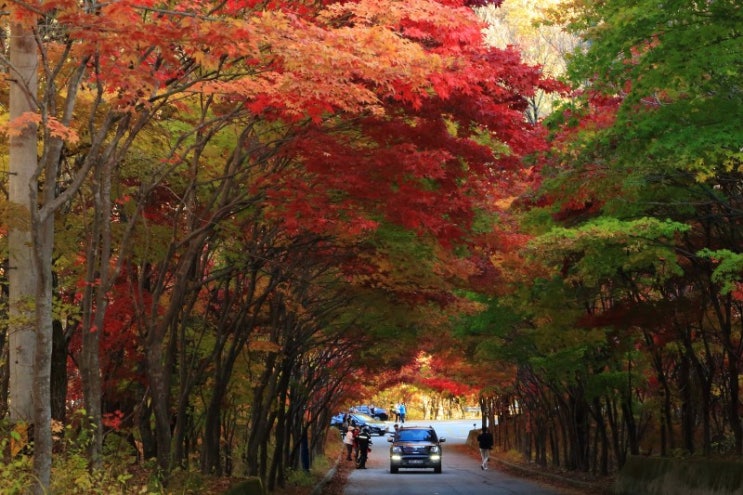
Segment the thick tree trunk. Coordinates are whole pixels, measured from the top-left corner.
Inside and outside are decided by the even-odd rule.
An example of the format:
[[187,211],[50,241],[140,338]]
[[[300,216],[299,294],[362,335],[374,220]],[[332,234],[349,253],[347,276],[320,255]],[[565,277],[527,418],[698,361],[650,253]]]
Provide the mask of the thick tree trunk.
[[[30,490],[38,495],[48,492],[51,473],[51,431],[50,376],[52,337],[51,304],[51,248],[53,241],[53,218],[38,218],[37,182],[40,175],[37,151],[37,128],[35,124],[27,123],[10,137],[9,182],[9,200],[14,210],[9,227],[9,283],[10,323],[9,328],[10,372],[9,393],[11,421],[33,424],[34,458],[34,483]],[[11,69],[10,86],[10,123],[27,113],[37,113],[38,81],[37,77],[38,59],[34,35],[28,27],[16,24],[11,27],[10,46]]]
[[[28,122],[9,137],[9,200],[12,214],[7,215],[8,227],[9,271],[9,385],[10,419],[14,422],[32,423],[34,414],[32,391],[34,387],[34,366],[36,338],[34,300],[37,294],[38,273],[33,259],[32,210],[36,209],[36,178],[38,164],[36,124]],[[10,40],[10,58],[12,69],[9,76],[10,85],[9,104],[11,125],[26,112],[37,112],[35,101],[37,95],[37,68],[38,64],[35,40],[32,31],[21,24],[12,25]]]

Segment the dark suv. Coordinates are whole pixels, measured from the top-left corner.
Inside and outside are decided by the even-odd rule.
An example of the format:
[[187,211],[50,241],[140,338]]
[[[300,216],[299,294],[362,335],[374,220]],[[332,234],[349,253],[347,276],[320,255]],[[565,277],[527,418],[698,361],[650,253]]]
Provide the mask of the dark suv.
[[435,473],[442,473],[442,452],[441,443],[445,442],[445,438],[439,438],[432,427],[405,426],[398,429],[388,441],[392,443],[390,450],[390,473],[397,473],[400,468],[433,468]]

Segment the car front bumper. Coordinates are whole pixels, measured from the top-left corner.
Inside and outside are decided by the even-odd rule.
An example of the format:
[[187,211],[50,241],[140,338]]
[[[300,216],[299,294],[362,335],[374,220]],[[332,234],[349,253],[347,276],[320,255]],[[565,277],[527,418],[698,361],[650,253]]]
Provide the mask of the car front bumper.
[[441,456],[438,454],[432,454],[428,456],[402,456],[393,454],[390,458],[390,466],[394,468],[436,468],[441,466]]

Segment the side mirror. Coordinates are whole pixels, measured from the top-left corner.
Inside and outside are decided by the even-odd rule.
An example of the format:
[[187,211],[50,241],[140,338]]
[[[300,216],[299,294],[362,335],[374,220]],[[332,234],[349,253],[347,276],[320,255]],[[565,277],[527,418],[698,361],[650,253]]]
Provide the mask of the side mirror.
[[442,443],[446,442],[446,438],[439,438],[439,443]]

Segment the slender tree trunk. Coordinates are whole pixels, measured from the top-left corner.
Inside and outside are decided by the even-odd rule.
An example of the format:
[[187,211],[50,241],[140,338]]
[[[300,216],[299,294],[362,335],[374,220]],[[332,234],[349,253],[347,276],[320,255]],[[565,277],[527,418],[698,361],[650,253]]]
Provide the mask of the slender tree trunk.
[[67,339],[65,335],[61,321],[55,319],[53,323],[53,346],[51,384],[51,412],[52,418],[62,424],[66,424],[66,408],[67,386],[68,379],[67,372]]
[[[37,247],[34,251],[39,278],[37,287],[36,316],[36,337],[33,398],[34,402],[34,475],[37,480],[34,490],[36,495],[46,495],[50,486],[52,453],[51,412],[51,367],[53,323],[52,314],[52,253],[54,241],[54,217],[52,212],[39,220],[38,227],[34,227],[35,239],[33,244]],[[47,187],[54,188],[54,182]]]
[[[8,417],[9,374],[9,353],[7,336],[7,332],[0,332],[0,354],[1,358],[0,365],[0,417]],[[4,288],[0,288],[0,292],[5,300],[8,301],[7,284]],[[7,262],[3,264],[7,274]]]
[[[634,410],[631,405],[632,398],[631,396],[625,398],[622,402],[621,406],[622,410],[622,415],[627,431],[626,433],[629,445],[630,455],[639,455],[639,444],[637,426],[634,415]],[[625,457],[623,454],[621,461],[620,467],[624,465]]]
[[549,439],[551,454],[551,463],[553,467],[560,467],[560,459],[559,442],[557,438],[557,433],[554,427],[554,421],[553,421],[549,431]]
[[143,391],[145,396],[136,410],[135,422],[139,432],[142,445],[142,454],[143,460],[148,460],[157,457],[157,443],[151,422],[152,412],[151,403],[146,395],[148,393]]
[[284,474],[285,467],[283,462],[288,450],[288,441],[290,437],[286,421],[286,391],[280,389],[279,401],[277,401],[277,412],[275,432],[275,448],[266,480],[268,492],[273,492],[277,484],[283,488]]
[[704,332],[700,333],[705,351],[705,362],[702,361],[692,345],[691,336],[691,329],[687,328],[684,334],[684,345],[688,356],[693,367],[696,378],[700,384],[701,394],[700,414],[701,414],[703,434],[702,445],[705,457],[712,455],[711,442],[711,404],[713,377],[715,374],[716,365],[714,361],[713,354],[709,347],[707,338]]
[[85,408],[92,440],[88,448],[92,468],[100,468],[102,444],[102,385],[100,363],[100,335],[102,331],[106,307],[106,296],[108,288],[108,275],[111,244],[110,239],[110,195],[112,162],[108,161],[105,166],[96,171],[95,189],[93,193],[95,206],[91,223],[86,260],[87,271],[86,275],[87,283],[83,299],[83,318],[81,328],[81,337],[82,347],[79,360]]
[[[220,452],[220,441],[222,433],[222,407],[227,389],[227,383],[229,379],[225,380],[222,372],[218,369],[214,386],[212,388],[212,394],[208,404],[204,423],[203,442],[201,456],[201,472],[205,474],[214,474],[220,476],[222,475],[222,466]],[[221,363],[217,362],[218,368]]]
[[159,329],[150,329],[151,333],[147,340],[148,348],[146,353],[147,371],[147,376],[150,389],[150,395],[155,422],[155,436],[157,448],[157,460],[158,466],[163,474],[169,473],[170,469],[171,428],[170,407],[170,373],[166,368],[163,358],[163,339]]
[[[599,473],[603,476],[607,475],[609,470],[609,440],[606,426],[602,412],[602,405],[600,399],[594,399],[595,418],[597,429],[596,435],[599,437],[600,441],[599,461],[598,466]],[[609,407],[609,403],[607,401],[607,407]]]
[[691,373],[689,358],[683,351],[679,357],[679,374],[678,378],[679,384],[679,392],[681,400],[681,422],[682,438],[684,449],[690,454],[694,454],[695,450],[694,439],[694,431],[695,419],[694,402],[691,387],[690,373]]
[[739,393],[740,387],[739,380],[740,368],[738,364],[739,356],[729,352],[727,365],[729,394],[728,414],[730,425],[734,435],[735,443],[735,454],[739,456],[743,455],[743,426],[742,428],[739,409],[740,405]]
[[87,411],[93,430],[92,440],[89,450],[91,466],[96,469],[101,468],[103,437],[102,410],[102,383],[100,363],[100,336],[104,327],[104,321],[112,278],[110,262],[112,249],[111,232],[111,219],[112,209],[111,191],[115,160],[109,158],[102,165],[99,171],[98,189],[95,200],[96,208],[96,225],[94,229],[100,238],[98,251],[95,258],[99,261],[99,273],[95,293],[95,308],[94,327],[88,334],[89,340],[83,340],[90,383],[84,388],[87,392],[85,399]]

